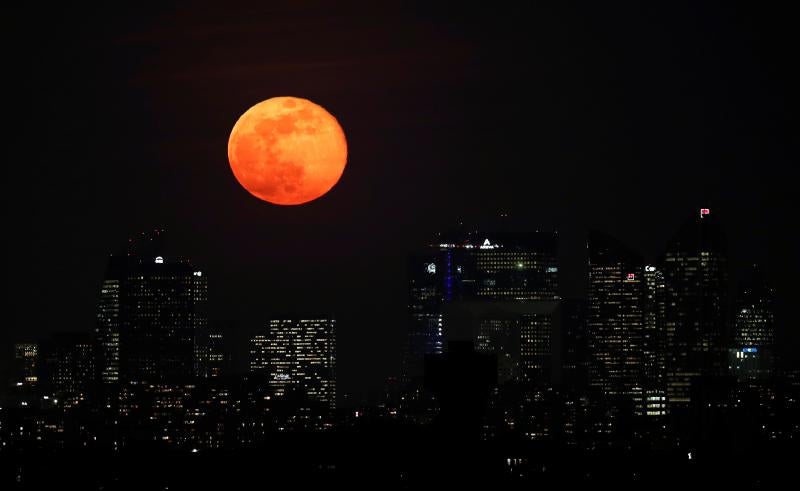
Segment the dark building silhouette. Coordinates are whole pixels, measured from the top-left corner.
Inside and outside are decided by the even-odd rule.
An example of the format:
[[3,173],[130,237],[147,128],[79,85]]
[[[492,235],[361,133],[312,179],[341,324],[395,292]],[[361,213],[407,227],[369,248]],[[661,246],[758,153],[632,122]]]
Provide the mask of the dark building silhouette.
[[563,382],[568,391],[583,392],[588,388],[589,366],[589,357],[587,323],[588,310],[586,301],[582,299],[563,299],[562,304],[562,324],[563,328],[562,341],[562,372]]
[[96,378],[94,351],[93,342],[89,333],[69,333],[55,333],[52,341],[46,345],[45,349],[52,391],[62,407],[70,407],[78,405],[88,398],[93,389]]
[[497,372],[495,355],[476,352],[471,341],[450,341],[446,351],[441,354],[427,356],[425,360],[425,386],[435,394],[440,402],[440,411],[435,422],[437,428],[451,445],[460,441],[477,441],[480,435],[481,420],[486,411],[490,390],[497,382],[496,376]]
[[187,260],[166,255],[163,245],[163,231],[157,230],[150,235],[145,235],[131,242],[126,253],[110,256],[106,276],[101,288],[98,310],[97,338],[99,371],[104,382],[111,383],[121,380],[143,382],[180,380],[195,376],[195,342],[197,334],[207,327],[207,277]]
[[560,382],[561,352],[560,312],[558,300],[514,301],[461,300],[444,304],[443,314],[449,325],[455,326],[451,334],[454,340],[474,342],[475,352],[496,355],[498,383],[514,382],[523,383],[529,387],[535,384],[548,385]]
[[718,219],[711,209],[703,208],[696,211],[681,228],[668,247],[661,260],[660,269],[664,274],[666,310],[665,315],[665,326],[668,346],[667,375],[668,400],[671,407],[677,408],[684,407],[691,402],[691,385],[699,377],[717,377],[727,372],[727,355],[726,328],[728,283],[727,264],[727,247]]

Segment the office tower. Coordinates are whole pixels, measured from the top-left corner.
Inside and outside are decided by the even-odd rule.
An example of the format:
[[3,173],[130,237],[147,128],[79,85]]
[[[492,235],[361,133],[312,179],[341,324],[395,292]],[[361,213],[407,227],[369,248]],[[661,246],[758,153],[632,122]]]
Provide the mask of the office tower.
[[214,322],[209,323],[204,326],[199,326],[196,334],[195,345],[195,353],[196,373],[198,377],[205,378],[219,377],[228,369],[229,359],[226,347],[226,332],[231,332],[232,323]]
[[330,317],[312,317],[310,318],[290,318],[272,319],[268,321],[266,330],[252,336],[250,342],[250,372],[265,375],[274,395],[281,397],[290,392],[300,392],[307,400],[324,408],[335,409],[336,397],[336,320]]
[[550,384],[560,381],[561,340],[557,328],[560,323],[559,301],[553,300],[509,301],[459,300],[443,304],[443,317],[460,331],[453,336],[457,340],[475,340],[475,351],[496,356],[498,370],[497,377],[498,383],[521,382],[529,386],[536,384]]
[[[529,303],[530,311],[523,312],[510,306],[506,310],[497,304],[493,304],[491,314],[477,314],[476,340],[475,352],[496,354],[498,371],[497,379],[500,384],[508,382],[550,382],[552,378],[553,342],[553,316],[555,309],[555,302],[538,301]],[[471,308],[480,308],[479,303],[472,303]],[[465,301],[453,305],[469,303]]]
[[438,246],[440,256],[444,265],[443,283],[444,301],[451,301],[459,298],[469,300],[477,299],[507,301],[540,300],[555,300],[559,298],[558,287],[557,232],[544,232],[537,230],[528,230],[525,223],[512,222],[505,217],[501,217],[480,230],[470,231],[456,231],[441,237]]
[[63,407],[69,407],[76,406],[89,397],[96,376],[91,336],[84,333],[58,333],[54,337],[48,351],[47,357],[50,364],[49,368],[54,395]]
[[761,271],[757,265],[753,265],[745,275],[739,290],[734,320],[734,343],[731,355],[731,365],[738,379],[742,381],[752,381],[769,378],[772,374],[774,369],[774,356],[773,349],[775,333],[774,306],[775,291],[767,283]]
[[667,386],[669,405],[674,408],[686,407],[691,401],[692,384],[700,377],[712,377],[721,375],[725,372],[727,364],[727,344],[725,340],[725,326],[727,306],[727,270],[726,247],[721,229],[715,214],[707,207],[698,210],[681,228],[669,246],[661,261],[660,268],[664,275],[665,291],[665,327],[668,347],[667,372]]
[[14,345],[14,367],[15,369],[14,380],[16,387],[33,387],[37,385],[38,381],[39,348],[37,343],[18,343]]
[[562,359],[563,381],[568,390],[582,392],[588,387],[589,365],[589,358],[587,332],[587,302],[582,299],[563,299],[562,304],[562,322],[563,330]]
[[643,331],[644,317],[643,308],[644,284],[642,258],[612,238],[598,232],[591,232],[588,241],[589,270],[588,313],[587,324],[588,344],[591,355],[590,384],[595,390],[606,395],[631,401],[638,400],[641,395],[643,356]]
[[472,281],[472,288],[465,291],[466,295],[476,298],[495,300],[553,300],[558,298],[558,272],[556,252],[556,234],[528,233],[495,233],[492,239],[487,237],[479,244],[466,250],[464,282]]
[[175,381],[193,376],[195,369],[194,357],[196,332],[206,327],[207,280],[205,275],[188,261],[165,254],[163,244],[163,231],[157,230],[150,234],[132,240],[126,253],[111,256],[99,299],[96,334],[98,349],[99,371],[104,382],[112,382],[121,379],[138,382]]
[[[552,302],[558,300],[557,234],[528,230],[526,224],[514,223],[504,215],[486,224],[481,230],[460,227],[438,237],[425,254],[412,257],[409,263],[410,307],[412,317],[404,361],[404,373],[413,371],[405,367],[419,367],[419,362],[425,354],[440,353],[446,336],[450,339],[470,339],[478,352],[496,354],[498,358],[498,377],[501,382],[520,381],[529,377],[543,377],[551,372]],[[448,304],[483,302],[495,304],[497,317],[483,311],[479,320],[472,319],[465,324],[444,314]],[[548,305],[519,310],[510,303],[543,302]]]
[[442,298],[441,282],[442,268],[437,265],[437,256],[431,254],[410,256],[408,262],[409,300],[408,306],[409,318],[409,325],[402,362],[402,380],[404,384],[409,384],[413,380],[421,380],[425,355],[442,353],[443,344],[443,335],[442,314],[441,310]]
[[644,286],[643,308],[642,367],[642,383],[644,402],[644,414],[650,417],[658,417],[667,415],[666,384],[667,340],[665,326],[666,307],[665,298],[666,290],[663,273],[653,265],[646,265],[643,270]]
[[557,371],[558,366],[557,359],[558,344],[560,340],[554,333],[556,323],[555,316],[557,305],[556,301],[537,301],[532,303],[545,307],[545,311],[541,312],[522,314],[519,320],[521,373],[523,382],[550,385],[560,377]]
[[475,351],[497,355],[498,382],[551,383],[555,374],[553,368],[553,350],[554,317],[558,298],[557,232],[526,231],[526,225],[513,222],[502,216],[479,231],[464,235],[461,241],[440,245],[441,250],[455,260],[456,280],[460,283],[457,289],[459,295],[447,301],[469,303],[477,316],[470,332],[459,334],[456,318],[444,316],[445,330],[450,326],[453,339],[468,337],[475,341]]
[[102,383],[109,384],[118,383],[120,375],[119,357],[120,353],[119,339],[120,333],[120,278],[107,278],[102,283],[98,302],[95,337],[97,345],[97,356],[99,376]]
[[271,367],[270,362],[271,358],[270,343],[270,337],[268,332],[262,332],[251,336],[249,344],[249,374],[267,375],[270,371]]
[[522,366],[521,339],[521,327],[518,318],[487,318],[479,320],[476,339],[475,351],[481,353],[492,353],[497,355],[497,379],[500,384],[511,381],[521,381]]

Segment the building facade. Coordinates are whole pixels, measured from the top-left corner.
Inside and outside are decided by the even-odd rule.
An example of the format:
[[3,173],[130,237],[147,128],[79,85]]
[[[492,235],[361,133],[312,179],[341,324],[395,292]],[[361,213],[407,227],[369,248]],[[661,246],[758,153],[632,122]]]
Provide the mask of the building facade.
[[113,383],[121,380],[143,382],[184,380],[196,375],[195,344],[197,333],[207,328],[207,277],[186,259],[164,255],[162,244],[162,230],[133,241],[127,253],[110,256],[106,277],[101,287],[97,318],[96,334],[99,371],[104,382]]
[[727,372],[727,354],[726,327],[728,287],[726,243],[716,216],[707,208],[703,208],[686,221],[668,247],[661,261],[659,269],[663,272],[665,288],[665,319],[664,326],[667,338],[667,388],[670,407],[681,408],[690,404],[692,387],[700,378],[717,377]]
[[[558,286],[557,232],[526,231],[527,225],[509,222],[506,217],[500,217],[481,229],[468,229],[463,226],[446,234],[440,234],[425,254],[413,256],[409,263],[409,308],[411,315],[407,346],[404,356],[404,374],[418,373],[424,356],[441,353],[446,339],[471,339],[478,352],[496,354],[498,358],[498,382],[519,381],[533,376],[534,371],[550,371],[552,319],[539,311],[552,311],[551,303],[559,300]],[[533,307],[536,314],[524,314],[524,309],[510,316],[505,308],[494,309],[497,318],[483,312],[479,322],[463,322],[444,314],[448,304],[482,302],[498,306],[507,302],[526,303],[549,302],[546,309]]]
[[774,289],[769,286],[757,264],[753,266],[746,274],[739,291],[734,317],[734,341],[730,356],[730,364],[735,374],[740,381],[750,382],[768,379],[774,374],[775,361],[774,346],[775,340]]
[[39,347],[37,343],[29,343],[18,343],[14,345],[14,382],[17,387],[34,387],[37,385],[39,376]]
[[250,340],[250,373],[265,375],[274,396],[281,398],[291,392],[298,392],[309,402],[323,408],[334,410],[336,406],[336,320],[331,317],[314,317],[310,318],[282,318],[269,320],[265,330],[252,336]]
[[642,391],[644,358],[644,288],[643,261],[641,257],[607,235],[592,231],[588,238],[589,266],[588,315],[587,321],[588,343],[591,356],[590,371],[590,385],[599,393],[631,400],[640,400]]

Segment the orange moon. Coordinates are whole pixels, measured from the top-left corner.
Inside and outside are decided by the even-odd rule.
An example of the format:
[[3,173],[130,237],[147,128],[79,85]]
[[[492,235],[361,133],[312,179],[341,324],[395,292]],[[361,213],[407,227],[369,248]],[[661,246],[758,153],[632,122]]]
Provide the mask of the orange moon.
[[239,118],[232,129],[228,144],[228,158],[234,176],[247,191],[261,200],[280,205],[299,205],[316,199],[327,193],[339,180],[345,168],[347,157],[347,144],[343,130],[335,118],[322,107],[308,100],[294,97],[274,97],[254,105]]

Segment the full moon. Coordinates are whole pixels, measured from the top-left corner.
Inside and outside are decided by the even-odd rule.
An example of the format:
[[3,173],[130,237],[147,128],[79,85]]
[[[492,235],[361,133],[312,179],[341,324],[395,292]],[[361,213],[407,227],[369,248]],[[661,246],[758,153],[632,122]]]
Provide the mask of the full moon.
[[340,179],[347,161],[347,144],[343,130],[334,117],[322,107],[306,99],[293,97],[274,97],[254,105],[239,118],[232,129],[228,144],[228,157],[233,174],[241,185],[254,196],[265,201],[280,205],[299,205],[316,199],[327,193]]

